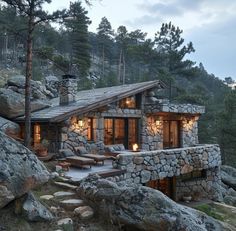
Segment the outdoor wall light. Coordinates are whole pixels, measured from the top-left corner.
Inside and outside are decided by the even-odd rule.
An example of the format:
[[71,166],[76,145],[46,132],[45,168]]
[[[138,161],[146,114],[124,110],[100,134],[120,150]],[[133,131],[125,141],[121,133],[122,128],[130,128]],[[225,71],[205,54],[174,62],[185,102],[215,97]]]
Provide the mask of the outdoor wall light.
[[160,120],[156,120],[155,122],[156,126],[160,126],[161,125],[161,121]]
[[78,122],[78,127],[81,128],[82,128],[84,124],[82,119],[79,119]]

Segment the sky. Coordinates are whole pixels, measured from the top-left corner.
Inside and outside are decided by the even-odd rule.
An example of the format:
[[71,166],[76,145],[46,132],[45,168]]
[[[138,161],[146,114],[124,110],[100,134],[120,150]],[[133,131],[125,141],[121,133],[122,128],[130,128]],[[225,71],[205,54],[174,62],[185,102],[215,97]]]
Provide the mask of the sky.
[[[106,17],[115,31],[121,25],[125,25],[129,32],[138,29],[148,33],[147,38],[154,38],[155,33],[160,30],[162,23],[167,23],[171,21],[173,25],[177,26],[184,31],[182,36],[185,40],[186,45],[191,40],[196,51],[187,57],[198,64],[201,62],[207,71],[222,79],[229,76],[236,80],[236,21],[236,0],[99,0],[92,0],[93,5],[89,7],[84,4],[84,6],[88,11],[88,16],[92,22],[89,28],[89,31],[95,32],[100,22],[102,17]],[[50,5],[45,6],[48,11],[50,11],[69,7],[70,0],[53,0]]]

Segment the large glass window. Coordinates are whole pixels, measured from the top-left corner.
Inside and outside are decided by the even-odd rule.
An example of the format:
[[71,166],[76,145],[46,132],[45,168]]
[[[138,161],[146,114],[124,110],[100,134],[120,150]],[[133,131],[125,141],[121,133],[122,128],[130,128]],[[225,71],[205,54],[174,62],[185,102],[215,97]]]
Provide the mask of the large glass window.
[[180,133],[180,128],[179,121],[172,121],[164,120],[163,127],[163,147],[166,148],[176,148],[180,147],[180,137],[179,139]]
[[95,139],[95,133],[96,123],[95,119],[91,118],[88,118],[88,124],[87,139],[89,141],[94,141]]
[[33,139],[34,147],[35,147],[40,144],[41,140],[41,129],[39,124],[35,124],[34,127],[34,141]]
[[138,119],[128,118],[105,118],[104,121],[104,142],[106,145],[113,144],[124,144],[125,148],[128,149],[132,149],[132,145],[135,143],[138,143]]

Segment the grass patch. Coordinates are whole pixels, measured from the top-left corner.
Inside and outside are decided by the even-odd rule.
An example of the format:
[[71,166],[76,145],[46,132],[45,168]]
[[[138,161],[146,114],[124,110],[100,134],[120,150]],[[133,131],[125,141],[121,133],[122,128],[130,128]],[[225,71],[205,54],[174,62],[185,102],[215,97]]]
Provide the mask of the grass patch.
[[199,205],[195,207],[197,210],[201,211],[214,218],[221,221],[225,221],[225,220],[224,216],[219,213],[216,209],[215,207],[214,207],[210,204],[202,204],[204,205]]

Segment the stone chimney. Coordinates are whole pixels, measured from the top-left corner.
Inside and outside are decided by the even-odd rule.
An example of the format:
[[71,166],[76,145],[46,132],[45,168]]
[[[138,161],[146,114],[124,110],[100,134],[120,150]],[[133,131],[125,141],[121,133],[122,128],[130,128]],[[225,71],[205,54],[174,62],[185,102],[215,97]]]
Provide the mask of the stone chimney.
[[77,87],[77,81],[76,76],[72,75],[63,75],[62,78],[60,85],[59,95],[60,99],[60,105],[67,105],[71,103],[76,101]]

